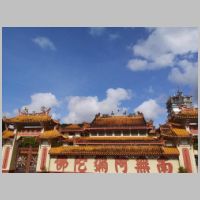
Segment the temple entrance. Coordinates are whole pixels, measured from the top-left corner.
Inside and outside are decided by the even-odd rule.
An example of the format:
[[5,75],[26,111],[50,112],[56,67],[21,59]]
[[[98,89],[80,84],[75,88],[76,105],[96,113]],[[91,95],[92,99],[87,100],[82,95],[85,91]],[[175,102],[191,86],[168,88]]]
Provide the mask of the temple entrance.
[[20,173],[35,173],[36,171],[37,160],[38,154],[38,145],[35,139],[36,138],[24,138],[19,141],[19,142],[16,159],[15,170],[15,172]]

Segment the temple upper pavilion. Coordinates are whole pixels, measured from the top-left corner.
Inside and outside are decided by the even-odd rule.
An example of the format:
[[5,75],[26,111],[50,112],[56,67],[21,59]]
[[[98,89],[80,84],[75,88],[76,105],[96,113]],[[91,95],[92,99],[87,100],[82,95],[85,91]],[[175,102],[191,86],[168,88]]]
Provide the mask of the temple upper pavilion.
[[133,114],[119,116],[113,115],[97,114],[91,123],[84,122],[80,124],[60,124],[60,122],[51,118],[48,109],[43,108],[41,113],[30,113],[26,110],[20,111],[18,115],[12,118],[3,118],[2,148],[2,172],[27,172],[31,173],[36,172],[55,172],[78,173],[176,173],[180,172],[197,173],[198,163],[198,154],[197,150],[198,144],[198,110],[192,106],[192,98],[189,96],[184,96],[179,90],[176,95],[169,98],[167,102],[168,118],[165,124],[161,124],[157,129],[153,124],[153,121],[145,119],[144,115],[140,112]]

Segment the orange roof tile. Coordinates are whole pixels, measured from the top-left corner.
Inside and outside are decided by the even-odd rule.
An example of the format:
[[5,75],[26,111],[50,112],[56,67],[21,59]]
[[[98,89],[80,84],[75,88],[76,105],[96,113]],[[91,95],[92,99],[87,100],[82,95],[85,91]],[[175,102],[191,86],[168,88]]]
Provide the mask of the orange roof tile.
[[49,131],[45,131],[42,133],[41,134],[39,137],[41,139],[52,139],[60,137],[62,137],[62,133],[61,135],[57,130],[47,130]]
[[[28,123],[33,122],[45,122],[50,121],[52,120],[51,116],[45,114],[41,115],[42,114],[38,115],[34,115],[29,114],[25,115],[19,115],[15,117],[11,118],[7,118],[6,117],[5,122],[11,123],[26,122]],[[56,122],[55,119],[54,122]]]
[[181,118],[198,118],[198,109],[196,108],[191,108],[189,109],[183,109],[178,113],[175,115],[176,117]]
[[146,125],[145,119],[144,119],[143,115],[139,114],[141,115],[129,116],[109,116],[105,117],[103,116],[99,116],[95,118],[91,125],[93,127],[110,127],[127,126],[137,126]]
[[90,126],[90,124],[88,123],[83,123],[83,126],[81,127],[85,128],[89,128]]
[[72,125],[68,125],[65,129],[80,129],[81,127],[77,124],[70,124]]
[[188,133],[185,128],[179,128],[175,127],[177,128],[170,126],[172,125],[164,125],[166,126],[162,126],[160,127],[161,135],[165,136],[174,137],[190,137],[189,131]]
[[2,135],[3,139],[6,139],[11,137],[14,137],[14,135],[13,131],[7,130],[6,129],[3,133],[3,137]]
[[162,147],[163,150],[165,155],[179,155],[179,152],[177,148],[171,147]]
[[53,155],[81,155],[98,156],[96,155],[103,156],[159,156],[163,155],[170,156],[178,156],[179,154],[177,148],[172,147],[169,149],[165,149],[165,147],[155,146],[149,146],[151,145],[145,146],[130,146],[132,145],[120,146],[121,145],[115,146],[111,145],[107,146],[91,146],[87,145],[89,146],[63,146],[51,148],[49,153]]
[[190,134],[185,130],[187,129],[176,128],[172,128],[172,131],[178,136],[190,136]]

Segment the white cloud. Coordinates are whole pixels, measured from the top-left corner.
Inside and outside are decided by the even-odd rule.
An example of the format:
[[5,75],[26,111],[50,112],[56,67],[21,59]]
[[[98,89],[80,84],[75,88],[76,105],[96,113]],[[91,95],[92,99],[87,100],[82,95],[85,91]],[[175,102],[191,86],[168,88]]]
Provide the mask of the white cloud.
[[[147,39],[142,41],[140,40],[137,44],[132,47],[134,56],[139,57],[139,59],[133,58],[128,62],[128,66],[131,70],[135,71],[140,70],[150,70],[173,66],[176,62],[175,58],[179,55],[184,55],[190,53],[194,53],[198,51],[198,28],[155,28],[150,30],[151,31]],[[144,63],[140,66],[136,65],[139,63]]]
[[178,84],[185,85],[194,86],[198,84],[198,68],[197,63],[193,63],[186,60],[183,60],[178,63],[177,67],[174,67],[171,71],[168,77],[170,81],[174,82]]
[[93,36],[100,36],[104,34],[102,33],[104,33],[106,28],[102,27],[91,27],[89,31],[89,33]]
[[179,86],[184,85],[186,85],[190,87],[191,89],[191,93],[193,96],[193,100],[196,105],[198,102],[198,63],[196,63],[190,62],[186,60],[181,60],[183,61],[178,62],[177,66],[171,70],[170,75],[169,73],[168,79],[172,82],[178,84]]
[[52,112],[51,116],[52,116],[53,119],[57,119],[58,120],[59,119],[60,121],[61,115],[58,113]]
[[31,103],[22,107],[23,110],[25,107],[28,108],[29,112],[34,112],[32,111],[39,112],[41,111],[41,107],[44,106],[48,108],[51,108],[59,105],[59,102],[55,96],[51,93],[36,93],[31,96]]
[[185,54],[189,52],[197,52],[198,48],[198,29],[196,28],[156,28],[149,36],[146,40],[138,42],[139,43],[133,46],[133,51],[135,55],[141,56],[147,59],[152,59],[152,60],[156,59],[157,56],[163,55],[170,52],[171,53],[176,55],[179,54]]
[[156,100],[150,99],[146,101],[145,101],[140,105],[136,108],[135,107],[134,112],[137,112],[138,111],[143,113],[146,119],[150,119],[154,120],[164,113],[165,111],[165,109],[160,106],[157,102]]
[[45,49],[49,49],[54,51],[55,49],[56,51],[56,48],[54,44],[49,38],[45,37],[44,37],[39,36],[35,38],[34,37],[33,42],[39,46],[40,48]]
[[133,71],[139,71],[144,70],[148,68],[148,62],[146,60],[138,59],[131,59],[128,63],[128,68],[132,70]]
[[122,88],[119,88],[115,89],[111,88],[107,90],[107,94],[106,98],[101,101],[99,100],[97,96],[86,96],[88,97],[74,96],[70,97],[68,101],[68,108],[69,112],[67,116],[62,119],[66,123],[79,123],[85,121],[89,122],[94,119],[95,114],[100,113],[98,112],[105,114],[109,114],[113,111],[115,114],[120,109],[122,113],[126,108],[121,107],[121,102],[125,100],[127,100],[131,98],[131,92]]

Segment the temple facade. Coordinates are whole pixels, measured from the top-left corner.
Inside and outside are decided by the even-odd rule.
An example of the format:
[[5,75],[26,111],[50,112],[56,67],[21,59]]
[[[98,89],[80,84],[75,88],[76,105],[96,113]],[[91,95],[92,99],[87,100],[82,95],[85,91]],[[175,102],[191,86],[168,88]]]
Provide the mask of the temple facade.
[[49,111],[51,110],[43,108],[41,113],[30,113],[26,110],[20,112],[16,117],[3,119],[2,150],[2,172],[31,173],[37,172],[42,173],[46,172],[85,173],[176,173],[180,172],[197,173],[198,163],[198,110],[192,106],[191,97],[186,100],[183,98],[183,94],[179,92],[176,96],[170,97],[167,102],[168,116],[166,123],[161,125],[156,129],[151,120],[146,120],[143,114],[139,112],[134,114],[124,115],[120,116],[114,115],[97,114],[91,123],[84,122],[80,124],[60,124],[60,122],[51,118]]

